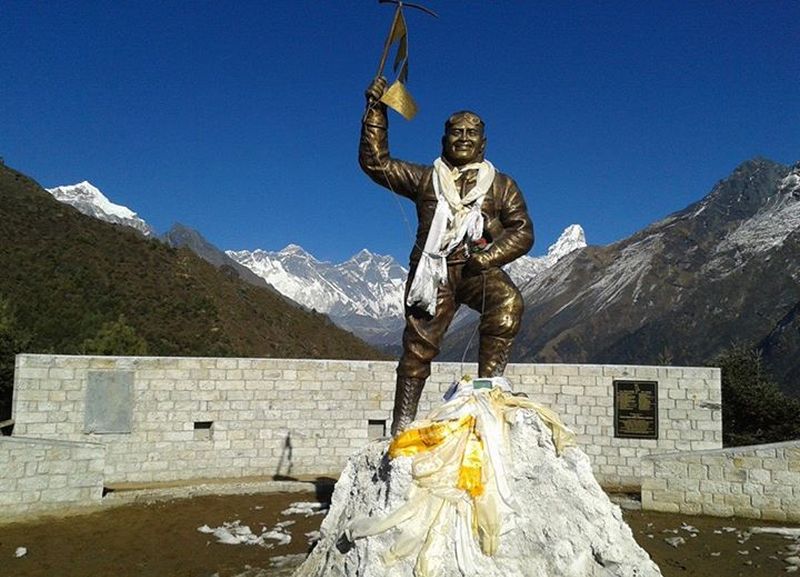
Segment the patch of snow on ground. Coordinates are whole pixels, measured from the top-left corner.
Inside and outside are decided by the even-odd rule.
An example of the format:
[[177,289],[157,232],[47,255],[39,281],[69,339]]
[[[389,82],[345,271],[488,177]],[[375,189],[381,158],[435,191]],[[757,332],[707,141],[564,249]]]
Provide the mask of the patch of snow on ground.
[[772,527],[753,527],[748,530],[752,534],[771,534],[800,539],[800,528]]
[[295,502],[290,505],[289,508],[282,511],[281,515],[285,516],[294,515],[304,515],[305,517],[309,517],[315,515],[323,514],[327,512],[327,506],[317,502]]
[[[274,528],[270,530],[264,529],[261,535],[257,535],[252,532],[249,526],[240,524],[242,523],[238,520],[231,522],[224,522],[222,526],[214,528],[204,525],[197,529],[199,532],[212,535],[216,538],[218,543],[232,545],[257,545],[266,548],[271,548],[277,545],[280,546],[289,544],[291,541],[291,535],[284,530],[291,522],[280,523]],[[272,543],[267,541],[275,541],[278,543]]]

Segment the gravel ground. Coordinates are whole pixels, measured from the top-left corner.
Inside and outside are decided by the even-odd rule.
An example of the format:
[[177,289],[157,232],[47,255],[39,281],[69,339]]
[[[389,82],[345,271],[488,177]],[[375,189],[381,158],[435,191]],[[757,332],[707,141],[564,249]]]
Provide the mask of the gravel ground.
[[[60,518],[51,517],[0,525],[0,576],[27,577],[184,577],[287,577],[310,549],[323,516],[297,507],[287,512],[292,504],[325,501],[330,492],[324,489],[318,492],[220,495],[205,495],[163,501],[163,496],[138,497],[147,500],[92,513]],[[660,566],[665,577],[774,577],[794,574],[792,567],[800,567],[800,537],[753,532],[752,527],[787,527],[800,534],[800,526],[740,519],[723,519],[625,511],[625,516],[637,540]],[[256,544],[222,544],[219,540],[250,541]]]

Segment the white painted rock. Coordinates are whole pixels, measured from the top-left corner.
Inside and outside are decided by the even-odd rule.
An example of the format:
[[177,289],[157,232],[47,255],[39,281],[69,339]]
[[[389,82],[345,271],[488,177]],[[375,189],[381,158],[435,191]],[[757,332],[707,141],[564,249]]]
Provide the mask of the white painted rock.
[[[487,577],[661,577],[660,571],[635,541],[617,506],[612,504],[593,476],[588,457],[576,447],[567,448],[560,458],[556,455],[549,430],[532,411],[519,411],[509,430],[509,446],[504,455],[508,479],[520,509],[520,515],[505,523],[498,550],[493,557],[479,556],[472,574]],[[390,567],[383,564],[382,555],[394,542],[393,531],[349,542],[344,532],[352,520],[366,516],[383,518],[404,504],[412,483],[410,458],[399,458],[390,462],[386,456],[388,441],[375,441],[351,456],[336,486],[330,510],[321,527],[321,537],[316,547],[292,577],[414,577],[415,558],[402,559]],[[442,552],[444,559],[439,577],[464,577],[457,566],[454,546]]]

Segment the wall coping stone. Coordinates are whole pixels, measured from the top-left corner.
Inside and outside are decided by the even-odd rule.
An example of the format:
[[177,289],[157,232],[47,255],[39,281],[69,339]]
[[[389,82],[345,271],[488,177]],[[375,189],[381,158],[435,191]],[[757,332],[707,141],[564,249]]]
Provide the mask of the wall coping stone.
[[49,446],[76,447],[97,448],[104,449],[108,446],[104,443],[88,441],[75,441],[16,436],[0,436],[0,443]]
[[730,454],[749,453],[757,450],[791,448],[800,447],[800,439],[787,441],[766,444],[750,445],[731,447],[724,447],[720,449],[710,449],[686,451],[667,452],[642,456],[641,460],[650,460],[690,458],[707,455],[721,455]]
[[[20,353],[16,356],[18,361],[23,357],[27,359],[83,359],[115,361],[145,362],[159,360],[228,360],[237,361],[241,360],[279,362],[330,363],[343,363],[363,365],[376,364],[385,364],[391,366],[396,366],[397,360],[330,359],[324,359],[257,357],[212,357],[190,356],[123,356],[101,355],[79,355],[32,353]],[[595,368],[604,368],[675,370],[710,370],[717,374],[721,369],[712,366],[660,365],[652,365],[600,363],[533,363],[509,363],[506,368],[528,367],[532,366],[541,367],[560,367],[567,366]],[[439,361],[431,364],[446,367],[477,367],[477,362]]]

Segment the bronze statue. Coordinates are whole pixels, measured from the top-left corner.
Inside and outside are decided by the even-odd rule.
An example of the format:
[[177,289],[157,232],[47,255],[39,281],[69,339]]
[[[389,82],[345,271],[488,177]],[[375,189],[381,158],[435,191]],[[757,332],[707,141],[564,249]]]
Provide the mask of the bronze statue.
[[484,157],[486,142],[483,121],[471,111],[456,112],[446,121],[441,156],[431,167],[392,158],[389,153],[387,108],[380,100],[386,89],[386,79],[378,76],[366,90],[367,108],[363,117],[359,153],[360,166],[373,181],[416,203],[418,222],[416,240],[410,256],[410,271],[406,287],[405,307],[406,325],[403,337],[403,353],[398,365],[393,415],[392,436],[403,430],[415,419],[420,396],[443,337],[459,305],[465,304],[480,313],[479,376],[487,377],[503,375],[513,340],[519,329],[524,303],[519,291],[501,267],[528,252],[533,244],[533,226],[520,190],[511,178],[497,171]]

